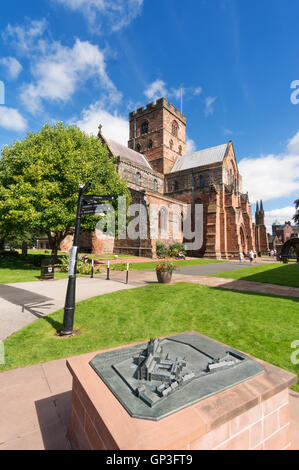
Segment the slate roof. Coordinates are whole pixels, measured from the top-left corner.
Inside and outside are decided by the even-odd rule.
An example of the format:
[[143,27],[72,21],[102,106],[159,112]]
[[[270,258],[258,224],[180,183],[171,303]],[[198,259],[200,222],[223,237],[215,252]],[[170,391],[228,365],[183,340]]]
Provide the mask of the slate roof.
[[144,155],[129,148],[110,139],[105,139],[106,142],[115,157],[119,156],[130,160],[134,163],[141,165],[147,168],[152,170],[152,168],[147,160]]
[[222,162],[225,156],[228,144],[227,143],[222,145],[214,147],[191,153],[191,154],[179,157],[176,161],[171,171],[171,173],[184,170],[198,167],[215,163]]

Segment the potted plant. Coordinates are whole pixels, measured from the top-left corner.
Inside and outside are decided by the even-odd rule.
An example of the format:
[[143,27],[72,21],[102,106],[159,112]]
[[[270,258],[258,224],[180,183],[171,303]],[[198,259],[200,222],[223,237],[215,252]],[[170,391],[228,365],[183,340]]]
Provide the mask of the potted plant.
[[157,278],[159,283],[170,283],[172,278],[172,274],[175,269],[176,269],[176,265],[171,261],[167,261],[157,264],[156,269]]

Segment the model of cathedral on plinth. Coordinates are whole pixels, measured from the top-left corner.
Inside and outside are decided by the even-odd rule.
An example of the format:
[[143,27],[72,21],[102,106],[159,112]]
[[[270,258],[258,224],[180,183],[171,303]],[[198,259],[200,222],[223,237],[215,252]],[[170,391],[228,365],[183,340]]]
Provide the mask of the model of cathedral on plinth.
[[263,372],[262,366],[237,350],[231,349],[197,333],[187,332],[160,339],[150,339],[148,342],[98,354],[89,363],[126,409],[132,417],[143,419],[158,420],[223,390]]
[[216,372],[222,369],[234,366],[240,361],[228,353],[221,358],[213,359],[208,364],[206,370],[193,372],[189,369],[185,358],[170,358],[168,353],[164,354],[161,340],[157,339],[151,339],[148,344],[147,348],[134,357],[133,360],[137,367],[134,377],[140,382],[135,390],[136,395],[151,407],[160,401],[192,381],[194,379],[206,374]]

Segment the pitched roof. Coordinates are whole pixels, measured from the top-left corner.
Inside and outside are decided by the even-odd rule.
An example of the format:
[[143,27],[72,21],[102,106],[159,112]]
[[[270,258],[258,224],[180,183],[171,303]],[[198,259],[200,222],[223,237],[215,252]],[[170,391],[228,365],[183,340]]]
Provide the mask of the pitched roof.
[[215,163],[222,162],[225,156],[228,144],[227,143],[222,145],[214,147],[191,153],[191,154],[179,157],[176,161],[171,171],[171,173],[188,169],[195,168],[200,166],[207,165]]
[[143,166],[147,168],[152,170],[152,168],[147,160],[144,155],[129,148],[110,139],[105,139],[106,142],[115,157],[119,156],[130,160],[135,163]]

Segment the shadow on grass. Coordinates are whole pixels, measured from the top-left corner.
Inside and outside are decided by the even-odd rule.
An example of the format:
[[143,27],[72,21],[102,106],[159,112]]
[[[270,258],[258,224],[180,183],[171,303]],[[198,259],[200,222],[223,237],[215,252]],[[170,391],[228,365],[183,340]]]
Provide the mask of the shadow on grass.
[[239,280],[254,282],[274,284],[282,286],[295,287],[299,288],[299,264],[292,264],[288,265],[282,265],[278,267],[272,269],[266,270],[252,274],[238,277],[238,281]]
[[235,282],[227,283],[222,285],[214,286],[207,286],[210,288],[216,290],[225,290],[233,293],[237,293],[243,295],[258,296],[271,298],[276,299],[278,298],[283,299],[294,301],[294,302],[299,303],[299,296],[297,297],[285,295],[262,292],[255,291],[253,287],[250,291],[245,289],[241,290],[240,291],[240,287],[234,287],[234,283],[237,282],[236,280]]

